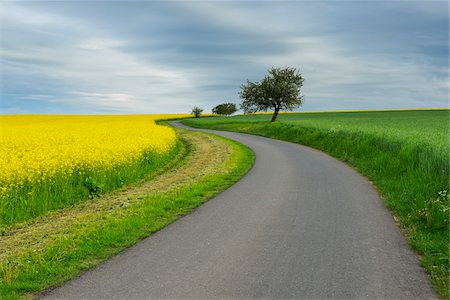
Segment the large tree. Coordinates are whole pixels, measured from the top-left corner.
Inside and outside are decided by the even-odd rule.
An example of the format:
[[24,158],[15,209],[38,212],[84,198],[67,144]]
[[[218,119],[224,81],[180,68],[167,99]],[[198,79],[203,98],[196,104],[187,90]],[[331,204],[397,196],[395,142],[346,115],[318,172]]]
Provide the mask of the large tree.
[[237,110],[236,105],[233,103],[224,103],[218,105],[212,109],[212,113],[214,114],[223,115],[230,115],[236,112]]
[[260,82],[252,82],[247,79],[247,83],[241,86],[241,90],[239,94],[243,101],[240,106],[244,111],[244,113],[252,113],[258,111],[266,111],[269,109],[273,109],[274,113],[271,122],[275,121],[280,110],[292,110],[298,107],[303,103],[304,99],[300,92],[304,80],[300,73],[294,68],[276,68],[274,67],[269,70],[269,74],[264,77]]

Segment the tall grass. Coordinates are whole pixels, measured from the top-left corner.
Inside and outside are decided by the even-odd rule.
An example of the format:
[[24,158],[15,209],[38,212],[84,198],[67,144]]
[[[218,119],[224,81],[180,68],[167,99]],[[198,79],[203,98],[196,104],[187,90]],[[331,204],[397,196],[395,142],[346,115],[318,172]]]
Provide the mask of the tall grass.
[[447,191],[449,190],[449,111],[402,111],[380,112],[324,113],[282,114],[276,123],[269,123],[270,115],[239,116],[231,118],[210,118],[182,121],[190,126],[250,133],[302,144],[326,151],[333,156],[349,163],[374,182],[383,197],[386,205],[397,218],[411,246],[422,255],[421,262],[431,276],[432,282],[443,298],[448,298],[449,238],[449,200]]

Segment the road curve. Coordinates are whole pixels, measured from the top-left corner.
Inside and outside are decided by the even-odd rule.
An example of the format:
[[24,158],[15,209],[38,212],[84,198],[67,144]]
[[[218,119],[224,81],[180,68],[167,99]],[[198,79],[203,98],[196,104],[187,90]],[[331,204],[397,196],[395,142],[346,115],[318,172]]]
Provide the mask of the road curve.
[[419,265],[418,257],[413,253],[373,187],[366,179],[343,163],[311,148],[252,135],[216,131],[213,132],[248,145],[257,154],[254,166],[242,180],[195,211],[89,272],[63,286],[43,295],[42,299],[116,299],[181,298],[202,299],[273,298],[320,299],[338,298],[417,299],[437,299],[427,275]]

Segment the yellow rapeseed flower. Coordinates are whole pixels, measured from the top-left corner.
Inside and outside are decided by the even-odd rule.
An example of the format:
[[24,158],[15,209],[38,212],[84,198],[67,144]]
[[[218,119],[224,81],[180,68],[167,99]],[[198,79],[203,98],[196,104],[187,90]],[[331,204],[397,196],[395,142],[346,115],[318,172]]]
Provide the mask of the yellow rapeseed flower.
[[171,150],[176,144],[176,135],[173,129],[165,126],[157,126],[154,121],[158,119],[188,116],[189,115],[137,115],[93,116],[37,115],[1,115],[0,123],[0,196],[7,194],[10,190],[31,182],[46,182],[52,179],[56,174],[69,176],[76,172],[82,174],[84,170],[111,169],[118,165],[142,159],[146,155],[164,154]]

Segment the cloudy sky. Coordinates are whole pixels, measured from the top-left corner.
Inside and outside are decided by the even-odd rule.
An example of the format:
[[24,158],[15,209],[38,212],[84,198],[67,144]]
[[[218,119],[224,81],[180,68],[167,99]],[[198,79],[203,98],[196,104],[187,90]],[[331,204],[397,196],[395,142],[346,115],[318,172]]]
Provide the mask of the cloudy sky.
[[302,92],[305,97],[304,111],[343,109],[377,109],[431,107],[448,107],[449,35],[449,1],[325,1],[129,1],[31,2],[0,2],[0,69],[1,113],[87,113],[91,114],[126,113],[188,113],[195,104],[208,111],[214,106],[226,101],[239,103],[240,85],[248,79],[254,81],[261,79],[271,66],[298,68],[305,79]]

